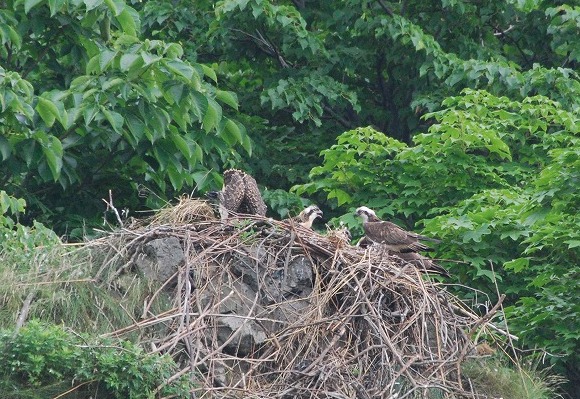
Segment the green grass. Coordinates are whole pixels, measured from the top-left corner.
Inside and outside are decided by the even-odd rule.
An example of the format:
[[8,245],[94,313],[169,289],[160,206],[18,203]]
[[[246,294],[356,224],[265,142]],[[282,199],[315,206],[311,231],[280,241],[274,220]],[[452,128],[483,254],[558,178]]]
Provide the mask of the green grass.
[[469,379],[478,393],[486,395],[491,398],[516,399],[552,399],[561,398],[557,391],[564,380],[560,377],[549,374],[549,370],[539,370],[537,363],[521,362],[519,367],[498,355],[488,358],[472,359],[465,362],[463,368],[463,376]]
[[[14,328],[19,314],[25,309],[27,313],[27,319],[35,319],[53,323],[66,325],[76,331],[97,334],[104,334],[132,324],[143,316],[144,304],[159,288],[133,272],[118,276],[111,284],[108,276],[116,272],[120,262],[110,265],[96,280],[95,276],[103,265],[103,249],[86,246],[66,246],[45,227],[36,226],[16,231],[8,231],[4,240],[0,245],[0,328]],[[159,313],[171,307],[171,296],[163,292],[157,296],[151,307],[152,313]],[[27,298],[32,300],[29,307],[25,306]]]

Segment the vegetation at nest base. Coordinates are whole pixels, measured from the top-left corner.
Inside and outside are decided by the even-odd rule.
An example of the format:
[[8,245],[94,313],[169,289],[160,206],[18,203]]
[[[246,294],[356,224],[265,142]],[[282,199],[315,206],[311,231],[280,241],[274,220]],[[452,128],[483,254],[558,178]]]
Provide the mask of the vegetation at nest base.
[[[157,208],[178,195],[220,189],[222,170],[237,166],[256,177],[273,217],[297,213],[307,200],[315,202],[329,215],[346,223],[357,236],[361,228],[350,214],[362,204],[407,228],[442,239],[434,257],[461,262],[446,264],[453,276],[450,282],[476,287],[493,301],[497,291],[507,294],[505,313],[510,331],[520,338],[519,346],[547,350],[546,360],[570,380],[569,393],[579,398],[580,308],[576,298],[580,288],[579,184],[580,44],[578,37],[580,7],[572,1],[513,0],[482,4],[459,0],[423,1],[383,1],[351,0],[341,3],[293,0],[148,1],[136,2],[93,0],[8,0],[0,11],[0,206],[3,237],[19,237],[22,245],[30,245],[29,228],[47,234],[41,223],[69,240],[79,240],[101,224],[110,189],[116,206],[133,212]],[[486,297],[471,298],[485,307]]]

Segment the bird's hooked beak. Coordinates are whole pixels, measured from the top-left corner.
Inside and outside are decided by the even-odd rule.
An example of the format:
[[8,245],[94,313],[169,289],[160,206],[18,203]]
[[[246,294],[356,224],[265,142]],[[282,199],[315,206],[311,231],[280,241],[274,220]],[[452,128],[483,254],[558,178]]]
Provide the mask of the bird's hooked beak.
[[208,199],[215,200],[219,198],[219,192],[217,191],[207,191],[205,195]]
[[320,218],[322,219],[323,215],[323,214],[322,210],[318,209],[317,209],[313,212],[318,216],[315,217]]

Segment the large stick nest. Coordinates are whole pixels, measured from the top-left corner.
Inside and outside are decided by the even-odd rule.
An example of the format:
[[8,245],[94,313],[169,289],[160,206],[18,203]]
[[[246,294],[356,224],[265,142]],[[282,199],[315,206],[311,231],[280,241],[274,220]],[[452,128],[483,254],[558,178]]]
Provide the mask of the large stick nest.
[[[137,259],[144,256],[144,248],[153,240],[169,238],[179,240],[185,258],[176,271],[147,302],[141,319],[114,334],[121,335],[137,331],[153,351],[171,354],[182,367],[181,375],[188,373],[199,382],[195,397],[292,398],[408,398],[477,397],[461,376],[461,363],[474,349],[468,334],[486,324],[436,282],[403,260],[376,250],[353,247],[336,231],[323,235],[304,227],[262,217],[241,215],[224,222],[214,219],[210,206],[198,201],[183,199],[177,207],[167,209],[145,223],[122,229],[99,241],[98,247],[109,255],[98,275],[112,284],[122,274],[131,273]],[[170,293],[173,303],[170,310],[155,315],[150,304],[162,293]],[[292,287],[297,280],[301,287]]]

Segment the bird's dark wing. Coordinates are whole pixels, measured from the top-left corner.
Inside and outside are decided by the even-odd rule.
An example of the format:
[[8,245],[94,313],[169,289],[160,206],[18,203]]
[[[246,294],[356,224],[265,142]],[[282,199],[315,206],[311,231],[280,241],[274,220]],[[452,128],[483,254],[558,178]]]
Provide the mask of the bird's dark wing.
[[429,237],[412,232],[408,232],[409,235],[417,239],[418,240],[428,241],[438,243],[442,242],[440,240]]
[[251,176],[247,174],[244,174],[243,178],[245,189],[245,193],[243,203],[244,213],[265,216],[267,209],[266,205],[262,198],[255,179]]
[[245,190],[243,176],[237,171],[233,170],[224,171],[224,186],[221,197],[221,205],[229,211],[236,212],[240,212],[240,206],[244,200]]
[[389,249],[397,251],[421,251],[430,250],[429,247],[419,242],[415,234],[407,231],[395,224],[387,221],[380,221],[376,222],[368,222],[363,225],[366,234],[372,241],[386,245]]
[[413,252],[409,252],[405,253],[400,253],[394,254],[404,260],[412,264],[416,267],[424,271],[429,272],[435,273],[446,277],[450,277],[449,272],[444,268],[427,257],[417,253]]

